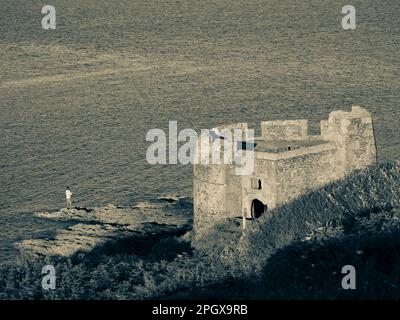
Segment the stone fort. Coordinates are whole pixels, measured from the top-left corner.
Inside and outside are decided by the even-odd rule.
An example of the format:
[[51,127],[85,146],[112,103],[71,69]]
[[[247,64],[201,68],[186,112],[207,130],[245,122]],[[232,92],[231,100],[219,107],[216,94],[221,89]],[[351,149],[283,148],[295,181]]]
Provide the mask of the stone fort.
[[[365,109],[354,105],[349,113],[341,110],[329,113],[329,119],[320,121],[320,135],[308,135],[308,120],[261,121],[261,135],[254,138],[252,149],[245,152],[253,152],[254,162],[254,171],[249,175],[236,175],[234,165],[218,164],[194,164],[193,204],[194,208],[194,241],[203,238],[214,225],[230,218],[256,219],[263,215],[270,214],[269,210],[277,206],[288,202],[307,192],[342,178],[355,170],[367,167],[376,163],[376,148],[371,114]],[[239,123],[218,127],[218,130],[239,128],[246,132],[248,128],[247,123]]]

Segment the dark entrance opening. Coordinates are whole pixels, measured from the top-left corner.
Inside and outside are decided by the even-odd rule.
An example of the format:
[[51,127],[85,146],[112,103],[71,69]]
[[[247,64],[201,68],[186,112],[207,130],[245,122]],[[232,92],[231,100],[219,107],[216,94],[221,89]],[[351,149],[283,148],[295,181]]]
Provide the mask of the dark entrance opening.
[[265,205],[260,201],[258,199],[254,199],[252,202],[251,206],[251,210],[252,218],[255,219],[259,218],[266,210],[266,205]]

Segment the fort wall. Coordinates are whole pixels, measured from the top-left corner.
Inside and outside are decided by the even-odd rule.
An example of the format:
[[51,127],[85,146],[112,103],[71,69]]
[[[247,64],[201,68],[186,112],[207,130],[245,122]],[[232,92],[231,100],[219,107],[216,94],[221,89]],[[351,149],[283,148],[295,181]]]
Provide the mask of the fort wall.
[[337,179],[337,174],[335,168],[335,161],[336,149],[332,148],[326,148],[328,149],[323,149],[318,152],[306,153],[290,158],[282,158],[276,162],[277,173],[276,200],[277,203],[282,204],[289,202],[294,199],[307,192],[313,190]]
[[[251,217],[251,204],[253,200],[257,199],[261,201],[270,209],[275,208],[277,201],[276,197],[277,189],[277,180],[278,182],[276,162],[272,160],[268,159],[260,159],[255,161],[254,172],[250,177],[243,177],[243,182],[242,186],[243,194],[243,198],[242,207],[238,208],[239,213],[249,218]],[[261,189],[255,189],[252,185],[252,179],[260,180],[261,184]]]
[[263,139],[268,140],[300,140],[307,139],[308,135],[308,120],[279,120],[277,121],[265,121],[261,122],[261,135]]
[[337,150],[335,165],[337,169],[337,173],[342,176],[348,174],[354,170],[367,167],[376,163],[376,148],[371,114],[365,109],[357,106],[353,106],[351,112],[337,111],[331,112],[327,121],[321,121],[321,137],[336,144]]
[[194,230],[195,234],[205,234],[207,230],[220,221],[226,219],[225,210],[225,188],[226,184],[225,179],[225,170],[223,169],[223,165],[195,165],[194,168],[193,195],[193,203],[195,215],[194,216]]

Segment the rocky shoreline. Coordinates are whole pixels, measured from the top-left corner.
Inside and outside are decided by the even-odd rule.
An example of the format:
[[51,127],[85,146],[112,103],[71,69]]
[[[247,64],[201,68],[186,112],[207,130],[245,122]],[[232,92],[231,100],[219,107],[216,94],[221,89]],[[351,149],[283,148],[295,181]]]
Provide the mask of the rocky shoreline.
[[177,198],[162,199],[154,203],[143,202],[127,208],[111,205],[95,208],[75,208],[70,210],[64,209],[54,212],[37,212],[33,214],[38,218],[66,221],[73,221],[78,223],[60,231],[52,238],[27,239],[15,245],[20,251],[22,257],[36,257],[49,256],[68,257],[80,252],[88,253],[94,249],[113,241],[122,240],[131,237],[140,237],[144,239],[148,237],[162,237],[163,234],[184,233],[190,230],[192,225],[192,218],[191,205]]

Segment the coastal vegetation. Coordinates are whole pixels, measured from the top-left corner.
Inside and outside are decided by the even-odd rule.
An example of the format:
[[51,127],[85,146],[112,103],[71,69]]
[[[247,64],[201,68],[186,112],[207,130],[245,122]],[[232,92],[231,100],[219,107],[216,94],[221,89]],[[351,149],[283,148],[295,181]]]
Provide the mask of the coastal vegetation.
[[[259,219],[248,224],[246,231],[243,235],[238,221],[229,221],[225,224],[214,227],[201,251],[191,248],[191,230],[174,235],[168,234],[156,240],[141,239],[140,243],[129,239],[101,247],[90,253],[77,253],[69,257],[23,257],[14,265],[0,265],[0,299],[203,299],[207,298],[226,299],[400,299],[400,163],[387,163],[356,172],[347,178],[305,195],[290,203],[275,209],[271,217]],[[345,290],[341,287],[342,269],[346,265],[353,265],[357,273],[357,290]],[[56,289],[44,290],[41,285],[43,265],[54,265],[56,272]],[[141,250],[134,250],[140,244]]]

